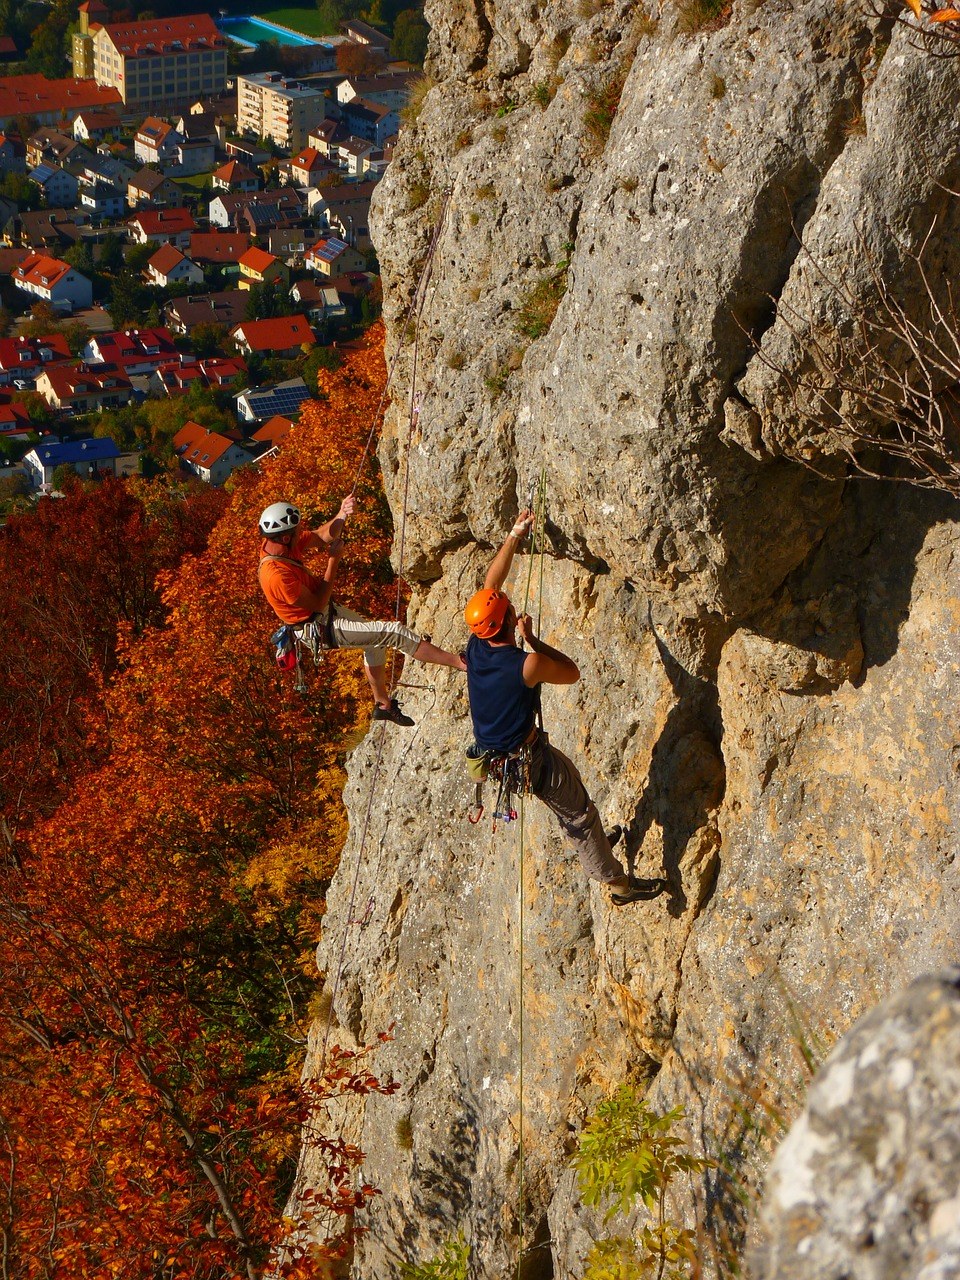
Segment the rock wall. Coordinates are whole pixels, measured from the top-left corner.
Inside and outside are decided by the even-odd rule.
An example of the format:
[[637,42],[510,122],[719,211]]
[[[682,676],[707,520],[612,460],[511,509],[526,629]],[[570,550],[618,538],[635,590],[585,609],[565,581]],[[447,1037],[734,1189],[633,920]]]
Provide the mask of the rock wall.
[[[355,828],[333,887],[318,963],[334,985],[335,1036],[365,1040],[393,1024],[395,1038],[377,1057],[402,1087],[352,1118],[382,1196],[370,1218],[354,1274],[386,1280],[461,1228],[471,1242],[474,1277],[514,1274],[518,1251],[519,1030],[523,1012],[524,1276],[577,1278],[596,1222],[580,1206],[567,1164],[583,1115],[622,1080],[650,1083],[654,1105],[684,1104],[691,1141],[720,1165],[674,1209],[703,1232],[705,1252],[721,1273],[739,1251],[766,1156],[799,1104],[812,1059],[876,1000],[953,955],[957,918],[958,669],[957,502],[906,485],[849,478],[796,405],[791,381],[838,308],[836,281],[868,301],[874,263],[907,306],[917,285],[910,255],[926,232],[942,280],[960,265],[954,230],[958,159],[950,128],[960,97],[957,65],[918,48],[906,26],[824,0],[742,5],[698,31],[692,3],[649,14],[635,3],[430,0],[432,85],[379,191],[375,220],[399,394],[380,455],[395,511],[406,510],[403,570],[414,585],[413,624],[453,648],[466,640],[460,610],[542,468],[547,477],[550,524],[541,598],[544,636],[580,662],[581,684],[544,696],[551,738],[577,759],[605,818],[631,823],[628,851],[638,873],[669,876],[667,897],[618,911],[582,875],[546,811],[531,801],[519,831],[465,823],[470,798],[459,755],[471,736],[461,677],[417,667],[404,700],[419,726],[370,736],[352,758],[347,796]],[[435,226],[443,221],[417,324],[407,318]],[[422,409],[412,429],[403,409],[415,374]],[[521,557],[512,592],[522,601],[528,567]],[[524,965],[518,962],[522,881]]]

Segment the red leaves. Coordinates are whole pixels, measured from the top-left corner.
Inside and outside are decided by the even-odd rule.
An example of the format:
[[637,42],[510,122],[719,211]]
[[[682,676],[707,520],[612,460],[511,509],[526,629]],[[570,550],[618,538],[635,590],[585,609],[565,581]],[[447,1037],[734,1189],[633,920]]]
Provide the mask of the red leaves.
[[[276,672],[265,642],[274,625],[256,584],[258,512],[280,494],[328,518],[354,481],[384,384],[383,358],[376,346],[348,352],[343,370],[322,376],[329,401],[308,408],[283,453],[260,473],[240,473],[230,494],[169,495],[166,486],[102,485],[41,509],[0,535],[0,574],[28,590],[0,592],[0,660],[27,690],[10,722],[10,748],[0,745],[0,780],[13,787],[26,740],[37,743],[25,792],[34,820],[21,860],[0,883],[0,1182],[5,1178],[3,1135],[16,1153],[10,1245],[21,1280],[59,1272],[77,1278],[164,1273],[164,1280],[224,1280],[263,1262],[283,1232],[275,1209],[306,1118],[331,1175],[317,1196],[331,1239],[283,1264],[291,1277],[323,1274],[319,1258],[347,1255],[353,1215],[375,1192],[355,1184],[361,1151],[322,1132],[323,1106],[333,1098],[394,1091],[367,1068],[367,1051],[334,1053],[325,1076],[302,1087],[295,1083],[301,1011],[317,979],[309,955],[322,898],[345,832],[338,751],[368,702],[359,654],[334,655],[308,677],[312,691],[302,700]],[[361,511],[351,524],[342,595],[352,607],[392,615],[388,568],[390,525],[371,459],[358,489]],[[43,822],[43,808],[62,794],[55,820]],[[50,691],[42,716],[35,706],[38,686]]]

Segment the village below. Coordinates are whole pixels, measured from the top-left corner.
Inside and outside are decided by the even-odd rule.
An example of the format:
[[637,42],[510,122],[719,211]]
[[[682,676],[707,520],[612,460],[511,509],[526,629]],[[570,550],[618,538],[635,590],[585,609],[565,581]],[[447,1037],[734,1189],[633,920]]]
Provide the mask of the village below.
[[[0,17],[0,161],[0,513],[29,509],[39,496],[60,492],[73,473],[86,480],[112,476],[178,474],[220,487],[237,468],[277,453],[304,403],[317,396],[317,371],[339,367],[343,344],[358,337],[380,314],[378,262],[368,231],[370,199],[388,164],[423,54],[427,29],[419,10],[403,10],[375,27],[334,4],[283,12],[284,23],[220,12],[143,17],[86,0],[79,6],[55,4],[41,24],[17,37],[13,15]],[[57,51],[72,59],[72,78],[49,75],[64,64]]]

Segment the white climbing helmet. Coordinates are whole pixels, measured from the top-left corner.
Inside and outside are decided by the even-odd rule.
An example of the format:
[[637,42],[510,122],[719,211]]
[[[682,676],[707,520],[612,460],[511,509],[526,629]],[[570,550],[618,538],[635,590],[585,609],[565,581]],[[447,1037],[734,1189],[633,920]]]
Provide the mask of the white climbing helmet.
[[259,522],[259,531],[266,539],[294,531],[299,525],[301,521],[301,513],[297,508],[287,502],[278,502],[270,505],[262,513]]

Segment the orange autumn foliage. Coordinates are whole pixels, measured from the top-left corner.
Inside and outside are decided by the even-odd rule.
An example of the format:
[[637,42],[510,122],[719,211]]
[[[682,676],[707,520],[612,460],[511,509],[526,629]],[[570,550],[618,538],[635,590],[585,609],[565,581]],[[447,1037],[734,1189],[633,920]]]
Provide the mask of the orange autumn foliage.
[[[166,620],[139,627],[119,614],[115,679],[102,692],[101,742],[55,815],[31,829],[17,864],[10,862],[0,896],[0,1254],[21,1280],[63,1274],[81,1280],[119,1275],[128,1280],[220,1280],[259,1276],[282,1230],[278,1212],[304,1117],[332,1093],[383,1088],[360,1062],[334,1054],[328,1077],[305,1091],[297,1082],[305,1004],[314,986],[308,956],[346,827],[341,797],[343,742],[367,713],[369,696],[358,653],[334,654],[308,673],[305,697],[278,671],[266,640],[276,624],[257,587],[257,515],[279,497],[328,518],[352,484],[384,383],[380,328],[322,383],[327,400],[307,406],[281,454],[258,471],[241,472],[206,547],[158,576]],[[394,612],[388,568],[389,514],[368,459],[337,595],[351,606],[381,617]],[[290,1276],[322,1275],[329,1259],[349,1247],[348,1215],[373,1192],[354,1183],[358,1153],[319,1135],[332,1178],[317,1207],[332,1239],[315,1254],[289,1259]]]

